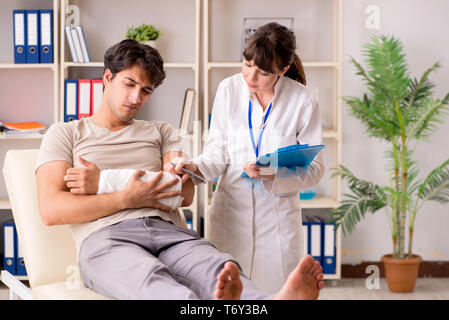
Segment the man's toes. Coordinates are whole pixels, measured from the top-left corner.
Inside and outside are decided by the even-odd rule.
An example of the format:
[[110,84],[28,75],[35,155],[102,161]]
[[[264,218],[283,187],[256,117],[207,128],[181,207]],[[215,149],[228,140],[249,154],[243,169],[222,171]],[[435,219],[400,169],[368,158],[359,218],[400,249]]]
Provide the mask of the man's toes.
[[229,275],[231,279],[235,279],[239,278],[240,274],[240,272],[237,266],[234,262],[228,261],[225,265],[225,269],[227,270]]
[[217,299],[221,299],[223,297],[224,291],[221,289],[216,289],[214,293],[214,297]]
[[322,267],[321,267],[317,268],[317,269],[313,271],[312,275],[314,276],[312,277],[316,277],[320,274],[322,274]]
[[314,260],[312,256],[308,255],[304,256],[299,263],[298,267],[298,271],[302,273],[308,273],[313,268],[314,264]]
[[323,273],[319,273],[316,277],[315,275],[315,280],[318,281],[319,281],[323,280],[324,276]]
[[312,273],[321,268],[321,266],[319,262],[315,260],[313,264],[313,266],[310,271],[310,273]]
[[318,283],[318,287],[320,290],[324,288],[325,284],[324,281],[319,281]]

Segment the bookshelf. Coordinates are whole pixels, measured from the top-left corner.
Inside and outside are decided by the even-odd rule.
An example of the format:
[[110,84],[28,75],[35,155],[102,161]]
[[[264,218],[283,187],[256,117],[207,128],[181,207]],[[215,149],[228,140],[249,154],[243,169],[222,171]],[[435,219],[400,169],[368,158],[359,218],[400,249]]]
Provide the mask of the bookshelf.
[[[44,0],[29,2],[7,0],[0,3],[0,25],[3,30],[0,34],[0,42],[4,44],[0,52],[0,109],[0,120],[13,122],[38,121],[49,126],[58,119],[58,75],[59,65],[58,50],[53,51],[53,63],[19,64],[14,64],[12,11],[16,9],[53,9],[53,26],[58,26],[59,0]],[[23,136],[10,136],[0,135],[0,167],[3,167],[3,159],[8,149],[39,148],[43,135],[34,134]],[[0,173],[0,209],[9,211],[10,207],[2,173]],[[54,48],[58,48],[58,29],[53,27],[53,41]],[[28,109],[28,105],[35,106]],[[44,95],[40,92],[49,92]],[[10,107],[12,103],[15,107]],[[20,93],[27,92],[27,94]]]
[[[59,0],[45,0],[29,2],[7,0],[0,3],[0,25],[4,31],[0,34],[0,42],[4,44],[0,52],[0,109],[0,119],[4,121],[16,122],[37,121],[49,126],[58,119],[58,75],[59,65],[58,50],[53,50],[53,63],[19,64],[14,64],[12,11],[16,9],[53,9],[53,26],[58,26]],[[9,149],[22,149],[39,148],[43,135],[38,134],[19,136],[10,136],[0,135],[0,167],[3,168],[3,160],[6,153]],[[0,210],[11,210],[7,194],[2,172],[0,170]],[[54,48],[58,48],[58,29],[53,27],[53,42]],[[19,280],[28,280],[28,276],[15,276]],[[29,109],[25,106],[34,106]]]
[[[153,96],[143,113],[137,118],[149,120],[153,119],[164,120],[177,127],[185,89],[194,88],[197,92],[194,103],[194,121],[199,117],[198,104],[200,57],[200,0],[172,0],[162,3],[160,1],[132,0],[132,7],[128,3],[112,2],[105,0],[38,0],[31,2],[12,0],[5,0],[0,3],[0,24],[4,31],[0,31],[0,42],[5,44],[0,51],[0,84],[8,82],[10,85],[0,89],[0,119],[12,122],[35,120],[45,124],[48,128],[52,123],[63,121],[64,107],[64,79],[73,78],[100,78],[103,73],[103,53],[107,48],[123,39],[128,26],[142,22],[154,23],[164,31],[159,50],[164,59],[167,77],[162,85]],[[12,28],[12,13],[13,9],[53,9],[53,35],[54,55],[52,64],[14,64]],[[80,9],[80,24],[83,25],[92,63],[75,63],[71,61],[66,42],[64,29],[66,10],[68,5],[77,5]],[[14,136],[0,135],[0,167],[3,168],[3,159],[8,149],[38,149],[44,135]],[[193,132],[183,137],[183,145],[189,152],[191,157],[198,154],[200,147],[200,127],[194,123]],[[11,210],[3,177],[0,172],[0,210]],[[194,228],[199,225],[198,212],[198,191],[192,204],[188,209],[192,211]],[[167,16],[174,17],[178,21],[189,26],[185,28],[176,28]],[[165,105],[170,106],[169,114],[174,117],[162,118],[160,114],[166,112]],[[7,108],[5,101],[15,101],[18,107]],[[152,112],[158,104],[162,106],[159,114]],[[23,82],[25,91],[18,89]],[[28,280],[25,276],[19,280]]]
[[[188,1],[172,0],[162,4],[158,1],[132,0],[132,6],[127,5],[124,13],[123,4],[114,3],[112,6],[109,1],[103,0],[92,1],[84,0],[61,0],[60,21],[65,22],[67,17],[66,10],[69,5],[77,5],[80,10],[80,23],[83,27],[91,60],[89,63],[72,63],[64,29],[65,23],[61,23],[59,29],[60,45],[60,63],[59,102],[61,107],[59,111],[59,121],[63,121],[64,109],[64,80],[82,78],[101,78],[104,70],[103,55],[107,48],[123,39],[128,26],[144,23],[153,24],[162,30],[162,36],[158,41],[156,47],[160,52],[164,60],[164,66],[167,76],[163,83],[155,92],[148,103],[142,109],[136,118],[148,120],[153,119],[164,120],[177,127],[177,116],[180,115],[185,88],[194,88],[197,93],[194,103],[194,120],[198,120],[199,65],[200,27],[199,23],[200,7],[200,0],[192,0]],[[197,155],[200,148],[200,129],[194,125],[192,134],[182,137],[183,148],[191,156]],[[174,54],[170,47],[175,45],[167,39],[170,35],[174,38],[187,38],[189,42],[190,52],[184,50],[184,55]],[[166,19],[160,18],[164,11],[169,16],[179,15],[180,21],[186,21],[189,26],[183,30],[172,30]],[[192,205],[185,209],[191,210],[193,214],[193,226],[196,231],[199,224],[198,215],[198,190],[196,190]],[[160,117],[161,112],[151,112],[152,109],[163,108],[163,104],[175,106],[169,112],[175,115],[174,117]],[[106,7],[108,18],[103,24],[98,24],[96,17],[97,12],[104,14]],[[173,78],[182,83],[176,87],[180,90],[167,90]],[[110,36],[102,37],[103,33],[96,30],[100,27],[109,30]],[[184,16],[178,12],[177,7],[186,7]],[[185,56],[189,57],[187,61],[183,61]],[[158,7],[161,11],[153,10]],[[172,98],[176,95],[177,101]],[[182,51],[180,46],[177,51]]]
[[[285,11],[289,17],[295,15],[294,31],[297,37],[297,44],[309,84],[318,91],[322,87],[321,83],[325,81],[324,92],[317,92],[320,103],[322,118],[326,119],[326,125],[323,129],[323,142],[326,146],[325,159],[326,173],[319,185],[317,195],[313,200],[301,200],[301,208],[306,209],[330,209],[338,206],[341,199],[341,179],[330,179],[330,168],[336,166],[341,163],[341,151],[342,137],[341,114],[341,0],[331,0],[316,2],[282,0],[276,4],[262,6],[260,2],[228,0],[225,5],[224,0],[204,0],[203,5],[203,76],[203,144],[207,139],[209,123],[209,114],[212,110],[213,100],[219,81],[231,75],[241,72],[241,61],[235,61],[241,58],[241,37],[243,16],[246,12],[246,17],[276,17],[285,16]],[[207,221],[212,195],[212,189],[210,183],[203,188],[202,198],[205,233],[208,236]],[[326,274],[324,279],[341,279],[341,229],[337,230],[336,237],[336,259],[337,265],[335,274]],[[311,50],[323,46],[314,42],[313,31],[317,31],[324,41],[331,44],[321,50]],[[218,30],[216,26],[225,23],[225,21],[232,21],[225,30]],[[329,15],[329,25],[317,21],[327,20],[319,15]],[[225,48],[220,42],[224,41],[228,44]],[[324,52],[331,52],[328,56]],[[316,26],[315,30],[310,26]],[[322,107],[327,104],[327,108]]]

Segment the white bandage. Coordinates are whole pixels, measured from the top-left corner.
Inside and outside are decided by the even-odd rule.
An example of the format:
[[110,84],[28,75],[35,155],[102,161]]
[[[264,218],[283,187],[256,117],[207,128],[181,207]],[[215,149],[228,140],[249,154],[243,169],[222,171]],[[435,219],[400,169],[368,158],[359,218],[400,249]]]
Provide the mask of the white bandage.
[[[131,169],[108,169],[101,171],[99,185],[97,194],[102,194],[116,192],[124,190],[132,176],[137,170]],[[167,172],[163,172],[163,175],[159,183],[159,185],[177,178],[178,182],[173,186],[162,191],[162,192],[181,191],[182,187],[181,179],[176,175]],[[167,198],[159,199],[158,202],[173,209],[176,209],[180,207],[184,198],[181,196],[176,196]],[[146,181],[152,180],[158,173],[146,170],[145,171],[145,175],[141,176],[139,180]]]

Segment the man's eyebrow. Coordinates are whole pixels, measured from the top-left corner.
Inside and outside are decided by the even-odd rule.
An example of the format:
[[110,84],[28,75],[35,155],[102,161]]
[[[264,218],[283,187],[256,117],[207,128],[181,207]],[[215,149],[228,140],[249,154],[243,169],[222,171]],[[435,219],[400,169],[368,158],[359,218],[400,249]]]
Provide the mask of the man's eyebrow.
[[[138,85],[142,85],[141,84],[133,79],[130,78],[125,76],[125,80],[126,79]],[[149,90],[151,91],[155,90],[154,89],[148,86],[144,87],[144,88]]]

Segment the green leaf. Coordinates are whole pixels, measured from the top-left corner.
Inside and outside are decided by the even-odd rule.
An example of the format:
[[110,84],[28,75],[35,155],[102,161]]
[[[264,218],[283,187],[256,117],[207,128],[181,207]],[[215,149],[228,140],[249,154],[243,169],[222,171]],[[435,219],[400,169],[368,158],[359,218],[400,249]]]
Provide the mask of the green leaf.
[[347,168],[342,165],[333,169],[332,177],[339,176],[344,180],[347,180],[349,187],[353,194],[343,194],[347,199],[343,200],[341,206],[330,211],[331,221],[336,223],[336,227],[342,226],[344,235],[352,233],[359,221],[364,217],[366,212],[374,213],[375,212],[386,206],[386,198],[382,188],[370,182],[358,179]]
[[423,202],[427,200],[432,200],[444,204],[449,202],[449,158],[441,165],[435,169],[431,172],[420,186],[418,190],[418,196]]

